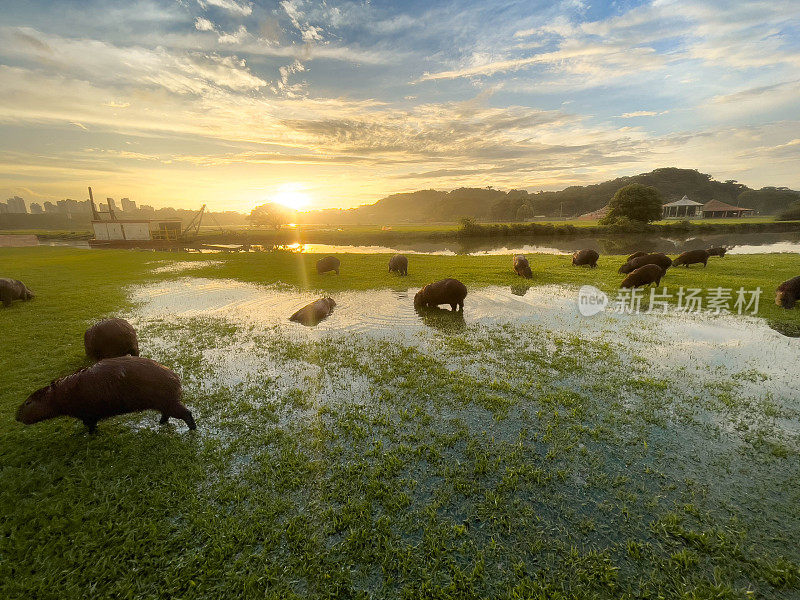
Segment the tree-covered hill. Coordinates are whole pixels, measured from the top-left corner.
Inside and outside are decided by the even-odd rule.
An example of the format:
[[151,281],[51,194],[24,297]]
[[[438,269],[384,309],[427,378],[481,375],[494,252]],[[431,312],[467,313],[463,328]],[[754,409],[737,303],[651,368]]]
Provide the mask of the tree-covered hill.
[[660,168],[650,172],[628,177],[621,177],[601,183],[584,186],[572,186],[560,191],[530,193],[525,190],[512,190],[505,192],[490,188],[460,188],[447,192],[430,189],[390,195],[373,204],[345,210],[335,209],[309,212],[303,217],[304,222],[357,223],[376,223],[453,221],[466,216],[481,220],[506,221],[520,221],[541,215],[549,217],[561,216],[570,217],[593,211],[605,206],[617,190],[632,183],[637,183],[658,188],[665,202],[670,202],[686,196],[695,201],[704,203],[713,199],[753,209],[759,214],[777,214],[800,198],[800,193],[786,188],[766,187],[756,191],[734,180],[716,181],[709,175],[692,169]]

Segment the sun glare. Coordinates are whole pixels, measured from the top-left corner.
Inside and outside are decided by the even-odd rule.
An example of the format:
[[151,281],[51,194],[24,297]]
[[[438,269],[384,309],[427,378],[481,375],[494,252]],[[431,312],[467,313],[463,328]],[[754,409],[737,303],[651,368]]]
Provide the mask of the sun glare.
[[311,203],[311,198],[306,192],[299,191],[295,185],[288,185],[282,187],[279,191],[272,196],[271,200],[288,208],[299,211],[308,207]]

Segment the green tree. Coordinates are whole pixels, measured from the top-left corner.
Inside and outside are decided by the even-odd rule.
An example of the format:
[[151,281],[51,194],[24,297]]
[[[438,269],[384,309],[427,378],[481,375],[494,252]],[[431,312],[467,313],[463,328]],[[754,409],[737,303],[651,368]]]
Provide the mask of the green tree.
[[255,207],[247,218],[250,221],[251,225],[278,229],[284,224],[292,222],[296,219],[296,212],[279,204],[273,203],[268,203]]
[[521,204],[517,211],[516,216],[516,221],[525,221],[530,218],[534,216],[534,212],[532,208],[529,204],[525,203]]
[[800,220],[800,200],[792,204],[785,209],[777,218],[777,220],[785,221],[796,220]]
[[617,190],[609,204],[609,212],[602,220],[602,224],[612,224],[624,217],[632,221],[636,221],[645,223],[660,219],[662,215],[662,198],[660,192],[654,187],[637,184],[631,184]]

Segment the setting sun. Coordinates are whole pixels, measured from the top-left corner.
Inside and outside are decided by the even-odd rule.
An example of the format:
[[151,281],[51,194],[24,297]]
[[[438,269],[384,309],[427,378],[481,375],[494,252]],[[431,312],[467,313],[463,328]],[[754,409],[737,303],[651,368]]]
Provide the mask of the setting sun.
[[308,208],[311,203],[311,198],[308,194],[300,190],[298,185],[294,184],[288,184],[280,187],[278,192],[273,195],[270,199],[274,202],[282,205],[293,210],[300,211]]

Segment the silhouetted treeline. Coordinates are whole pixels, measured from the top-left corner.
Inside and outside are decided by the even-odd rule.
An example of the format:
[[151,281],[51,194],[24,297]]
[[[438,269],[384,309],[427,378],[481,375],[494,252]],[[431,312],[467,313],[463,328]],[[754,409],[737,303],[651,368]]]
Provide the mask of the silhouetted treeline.
[[618,189],[632,183],[656,187],[666,202],[676,201],[685,195],[697,202],[704,203],[714,199],[731,204],[754,209],[757,214],[778,214],[794,201],[800,199],[800,193],[786,188],[766,187],[756,191],[733,180],[721,182],[713,179],[710,175],[692,169],[663,168],[630,177],[622,177],[601,183],[584,186],[572,186],[560,191],[531,193],[525,190],[512,190],[505,192],[489,188],[459,188],[448,192],[431,189],[390,195],[373,204],[351,209],[335,209],[315,211],[302,215],[302,221],[310,223],[367,224],[418,222],[456,221],[462,216],[484,221],[526,221],[538,216],[549,217],[573,217],[599,209],[606,205]]
[[[40,229],[77,230],[91,230],[91,214],[60,213],[27,214],[17,213],[0,214],[0,229]],[[168,208],[154,209],[140,208],[134,211],[120,211],[115,214],[119,220],[134,219],[180,219],[186,226],[199,211],[195,210]],[[246,215],[235,211],[211,212],[206,211],[202,222],[204,227],[212,227],[218,224],[223,227],[247,225]],[[108,215],[104,214],[102,219],[108,219]]]

